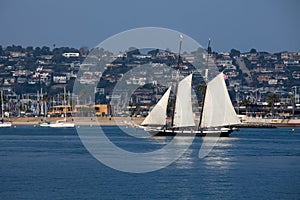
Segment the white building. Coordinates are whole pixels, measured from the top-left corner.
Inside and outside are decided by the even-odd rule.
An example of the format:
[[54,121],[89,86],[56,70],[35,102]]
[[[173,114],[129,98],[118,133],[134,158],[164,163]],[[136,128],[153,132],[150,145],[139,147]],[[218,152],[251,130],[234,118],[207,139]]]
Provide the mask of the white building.
[[62,75],[56,75],[58,76],[53,76],[53,81],[54,83],[65,84],[67,81],[67,77]]
[[62,56],[67,58],[74,57],[79,57],[79,53],[63,53]]

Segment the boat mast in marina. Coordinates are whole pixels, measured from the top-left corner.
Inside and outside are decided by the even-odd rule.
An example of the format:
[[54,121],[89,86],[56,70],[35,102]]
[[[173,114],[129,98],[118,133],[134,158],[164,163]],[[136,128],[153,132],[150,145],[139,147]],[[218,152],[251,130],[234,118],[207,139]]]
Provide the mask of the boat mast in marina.
[[0,128],[8,128],[12,126],[11,122],[5,122],[4,117],[4,104],[3,91],[1,91],[1,119]]
[[59,120],[55,122],[57,123],[50,124],[49,127],[56,128],[71,128],[75,127],[75,124],[71,122],[67,122],[67,112],[66,97],[66,88],[64,88],[64,98],[63,102],[64,108],[64,120]]

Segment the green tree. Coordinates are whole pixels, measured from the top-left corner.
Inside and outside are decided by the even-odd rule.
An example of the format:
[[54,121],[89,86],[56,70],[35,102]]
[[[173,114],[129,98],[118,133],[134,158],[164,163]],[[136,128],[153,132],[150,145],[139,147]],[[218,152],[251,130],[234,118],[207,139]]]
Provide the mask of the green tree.
[[41,54],[44,55],[50,55],[51,53],[50,48],[46,46],[43,46],[41,50]]
[[273,93],[268,93],[266,97],[266,102],[268,103],[270,110],[270,111],[272,114],[273,116],[274,112],[274,107],[275,103],[279,101],[279,96],[277,94]]
[[5,54],[1,45],[0,46],[0,56],[3,56]]
[[295,97],[293,93],[289,93],[289,98],[290,98],[293,109],[292,110],[292,114],[294,117],[295,113]]
[[241,103],[240,104],[241,106],[245,106],[246,108],[246,112],[250,111],[249,110],[249,107],[251,103],[252,102],[248,99],[243,99]]
[[250,50],[250,53],[254,53],[252,54],[257,53],[257,50],[253,48]]
[[25,50],[27,54],[27,58],[28,57],[34,54],[34,48],[32,46],[28,46],[28,48],[27,46]]
[[80,55],[85,57],[89,54],[89,50],[88,47],[84,46],[82,47],[80,47],[79,52],[80,50]]
[[231,59],[232,58],[236,56],[239,57],[241,53],[241,52],[235,49],[231,49],[230,54]]
[[41,48],[39,47],[37,47],[35,48],[33,53],[34,57],[40,56],[41,54]]
[[135,55],[140,55],[141,54],[139,50],[140,49],[138,49],[134,47],[130,47],[128,50],[128,52],[126,52],[127,56],[130,58],[134,57],[132,56]]
[[146,54],[150,55],[155,56],[159,53],[159,49],[153,49],[155,50],[151,50]]

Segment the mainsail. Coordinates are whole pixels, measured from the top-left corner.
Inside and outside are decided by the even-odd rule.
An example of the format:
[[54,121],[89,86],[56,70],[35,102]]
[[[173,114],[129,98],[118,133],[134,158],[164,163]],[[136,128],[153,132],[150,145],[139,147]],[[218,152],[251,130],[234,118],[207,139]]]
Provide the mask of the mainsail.
[[176,98],[175,109],[173,127],[194,127],[195,125],[192,108],[192,101],[191,94],[192,74],[191,74],[179,82],[177,90],[177,94]]
[[166,116],[168,101],[170,95],[171,87],[170,87],[159,101],[154,107],[149,114],[141,124],[142,125],[164,125],[166,124],[166,120],[167,114]]
[[202,115],[201,127],[215,127],[232,125],[239,124],[240,122],[237,116],[229,96],[225,83],[224,79],[224,75],[225,74],[221,73],[209,82],[208,82],[206,91]]

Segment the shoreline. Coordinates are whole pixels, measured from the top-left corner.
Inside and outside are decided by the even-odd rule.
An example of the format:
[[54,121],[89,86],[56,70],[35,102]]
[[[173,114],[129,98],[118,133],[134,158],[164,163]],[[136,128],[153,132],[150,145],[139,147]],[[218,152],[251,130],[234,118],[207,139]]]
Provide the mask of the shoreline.
[[[85,125],[89,126],[91,125],[110,126],[125,125],[123,126],[130,125],[140,125],[141,123],[144,119],[143,117],[135,117],[131,118],[127,117],[68,117],[66,122],[74,122],[76,126],[77,125]],[[58,120],[62,120],[65,118],[59,117],[49,117],[45,118],[41,117],[13,117],[5,120],[6,121],[10,121],[14,127],[15,126],[19,125],[26,126],[30,126],[39,125],[39,123],[45,119],[47,121],[51,121],[49,122],[54,123]]]
[[248,125],[270,125],[276,127],[300,127],[300,119],[286,119],[268,118],[260,118],[248,117],[244,116],[243,118],[242,116],[242,123]]
[[[80,125],[93,126],[139,126],[145,118],[143,117],[131,117],[133,118],[127,117],[68,117],[66,122],[73,122],[80,127]],[[264,124],[271,125],[277,127],[300,127],[300,119],[287,121],[285,120],[281,120],[261,119],[254,118],[250,119],[244,120],[243,125],[257,125]],[[13,126],[21,125],[24,126],[30,126],[39,125],[39,122],[43,121],[44,117],[14,117],[5,120],[11,122]],[[44,119],[52,123],[54,123],[58,120],[62,120],[65,118],[59,117],[48,117]]]

